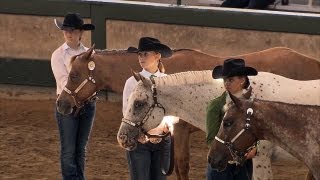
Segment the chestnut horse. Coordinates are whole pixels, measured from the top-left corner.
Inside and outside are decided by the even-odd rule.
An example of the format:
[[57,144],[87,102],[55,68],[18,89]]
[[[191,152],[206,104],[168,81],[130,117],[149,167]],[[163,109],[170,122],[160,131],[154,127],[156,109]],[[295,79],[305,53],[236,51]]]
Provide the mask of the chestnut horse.
[[[320,180],[320,123],[320,104],[316,105],[297,104],[293,104],[260,100],[256,99],[248,100],[241,100],[231,95],[232,102],[227,110],[222,122],[218,133],[209,151],[208,160],[212,167],[222,171],[226,167],[228,160],[235,159],[243,159],[240,152],[245,153],[247,148],[259,140],[263,139],[268,140],[283,148],[305,163],[312,173],[315,179]],[[310,89],[317,88],[314,94],[310,94],[309,98],[313,98],[320,102],[320,88],[312,86],[306,87]],[[299,93],[299,89],[295,89],[288,86],[289,91],[294,99],[296,95],[294,92]],[[320,85],[320,79],[318,84]]]
[[[140,69],[137,59],[137,54],[127,52],[126,50],[112,51],[103,50],[91,55],[93,49],[91,47],[87,52],[73,58],[71,74],[76,75],[76,79],[69,78],[68,82],[66,86],[71,90],[75,90],[89,75],[88,62],[92,60],[95,64],[95,68],[92,72],[96,84],[86,85],[76,94],[76,100],[80,103],[85,100],[97,90],[106,89],[120,94],[123,90],[123,86],[127,78],[131,76],[130,68],[136,69]],[[267,71],[282,75],[293,79],[302,80],[308,80],[320,78],[320,63],[314,59],[284,47],[277,47],[262,51],[236,56],[245,59],[247,64],[255,67],[260,71]],[[162,61],[167,69],[168,73],[178,72],[192,70],[201,70],[210,69],[215,66],[222,64],[227,57],[219,57],[206,54],[198,51],[187,49],[181,49],[179,50],[174,50],[173,56]],[[191,133],[199,130],[186,122],[181,121],[174,127],[175,141],[175,171],[178,179],[188,179],[189,163],[189,137]],[[75,106],[75,102],[74,98],[63,91],[57,102],[58,110],[63,113],[70,113],[71,107]]]

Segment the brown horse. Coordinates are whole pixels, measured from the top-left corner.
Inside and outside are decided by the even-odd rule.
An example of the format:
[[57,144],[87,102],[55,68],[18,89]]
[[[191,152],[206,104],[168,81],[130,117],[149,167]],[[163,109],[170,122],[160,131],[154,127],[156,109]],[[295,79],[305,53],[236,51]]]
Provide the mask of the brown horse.
[[[124,83],[131,75],[130,67],[135,70],[140,69],[137,59],[137,53],[130,53],[124,50],[116,51],[97,51],[95,54],[91,55],[93,49],[91,48],[86,53],[73,57],[72,67],[66,87],[73,92],[77,89],[82,82],[89,77],[89,72],[91,72],[95,82],[90,81],[80,89],[77,93],[73,93],[73,96],[68,95],[64,90],[57,101],[57,109],[63,113],[70,113],[72,108],[78,101],[78,106],[87,99],[96,91],[104,89],[118,93],[122,92]],[[247,64],[256,68],[260,71],[266,71],[281,75],[292,79],[303,80],[320,79],[320,62],[287,48],[277,47],[253,53],[237,56],[245,59]],[[182,49],[178,50],[174,50],[173,56],[163,61],[168,73],[196,70],[206,70],[218,65],[222,64],[227,57],[222,57],[212,56],[198,51],[187,49]],[[175,141],[175,171],[177,175],[177,179],[188,179],[189,165],[189,152],[190,146],[189,141],[189,137],[191,133],[199,130],[188,123],[181,121],[174,127]],[[95,70],[89,71],[88,66],[89,61],[95,62]]]
[[[291,104],[279,102],[275,102],[253,99],[255,100],[241,100],[231,95],[231,98],[234,103],[230,103],[226,113],[221,124],[220,129],[209,151],[208,160],[212,167],[222,171],[225,168],[229,160],[235,160],[244,161],[244,155],[248,148],[259,140],[268,140],[285,149],[300,160],[304,162],[311,171],[315,179],[320,180],[320,130],[320,105]],[[309,98],[317,98],[320,102],[319,89],[318,92]]]

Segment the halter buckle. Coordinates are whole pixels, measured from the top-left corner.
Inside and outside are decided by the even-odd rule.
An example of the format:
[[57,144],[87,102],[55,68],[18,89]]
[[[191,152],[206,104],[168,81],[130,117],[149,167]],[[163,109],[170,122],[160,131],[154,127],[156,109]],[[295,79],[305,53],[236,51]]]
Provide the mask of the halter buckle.
[[253,109],[252,108],[248,108],[247,111],[247,115],[252,115],[253,113]]
[[252,126],[248,123],[245,124],[245,129],[248,129]]

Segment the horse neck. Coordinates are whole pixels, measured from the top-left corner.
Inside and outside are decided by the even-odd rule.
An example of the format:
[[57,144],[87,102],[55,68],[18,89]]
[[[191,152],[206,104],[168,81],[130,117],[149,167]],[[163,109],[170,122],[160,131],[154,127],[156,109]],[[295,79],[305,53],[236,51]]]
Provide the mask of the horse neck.
[[97,72],[95,74],[96,78],[99,80],[97,84],[99,90],[103,89],[107,89],[113,91],[117,93],[121,93],[123,89],[123,86],[125,82],[131,75],[131,69],[136,71],[140,69],[141,69],[138,63],[137,55],[134,53],[114,53],[108,52],[110,53],[102,54],[104,53],[94,55],[94,58],[98,68],[97,67]]
[[162,61],[166,68],[168,74],[180,72],[190,71],[209,70],[217,65],[219,65],[223,63],[223,58],[220,57],[207,54],[200,51],[189,49],[176,49],[178,50],[174,50],[173,56],[169,58]]
[[[316,155],[320,162],[320,150],[319,146],[320,142],[319,138],[320,121],[319,123],[320,111],[320,106],[314,106],[296,105],[281,103],[258,100],[255,101],[253,108],[257,110],[254,115],[253,123],[256,129],[255,133],[258,135],[258,139],[264,139],[268,140],[272,142],[286,150],[301,160],[307,159],[306,162],[308,165],[308,157],[310,162]],[[318,146],[317,150],[313,149]]]
[[[110,52],[106,51],[94,55],[96,62],[99,66],[96,76],[100,76],[101,82],[101,86],[99,83],[99,89],[107,89],[115,92],[120,94],[123,90],[123,86],[125,82],[132,74],[131,69],[138,72],[141,68],[138,62],[138,58],[136,53],[124,53],[126,52],[119,53],[115,52]],[[187,71],[198,70],[210,69],[215,66],[221,64],[223,59],[221,57],[213,56],[195,50],[189,49],[180,49],[178,50],[174,50],[173,56],[162,61],[167,71],[166,73],[174,73]]]
[[[259,72],[258,76],[249,77],[251,85],[253,89],[253,96],[258,99],[263,100],[277,102],[281,102],[291,104],[312,105],[316,105],[320,106],[320,97],[319,93],[320,85],[320,80],[304,81],[299,81],[287,78],[274,74],[266,72]],[[288,87],[291,89],[288,91]]]
[[[175,85],[165,80],[162,80],[162,78],[159,78],[162,82],[157,86],[159,90],[158,97],[161,104],[165,107],[167,115],[171,115],[176,116],[185,121],[202,130],[202,131],[206,131],[205,125],[206,109],[209,102],[222,94],[224,90],[222,82],[217,81],[213,81],[210,83],[206,80],[195,83],[189,84],[187,77],[185,83]],[[207,72],[206,75],[208,75],[211,80],[211,72]]]

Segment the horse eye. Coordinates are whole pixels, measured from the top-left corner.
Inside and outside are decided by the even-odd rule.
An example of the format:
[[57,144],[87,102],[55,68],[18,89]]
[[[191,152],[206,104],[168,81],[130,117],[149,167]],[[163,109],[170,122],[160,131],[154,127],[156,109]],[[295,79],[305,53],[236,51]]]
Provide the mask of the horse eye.
[[134,104],[135,108],[139,108],[143,106],[144,104],[144,103],[140,101],[136,101]]
[[71,80],[71,81],[75,81],[78,77],[78,75],[76,74],[70,74],[70,76],[69,76]]
[[232,121],[224,121],[223,124],[224,127],[230,127],[232,125]]

